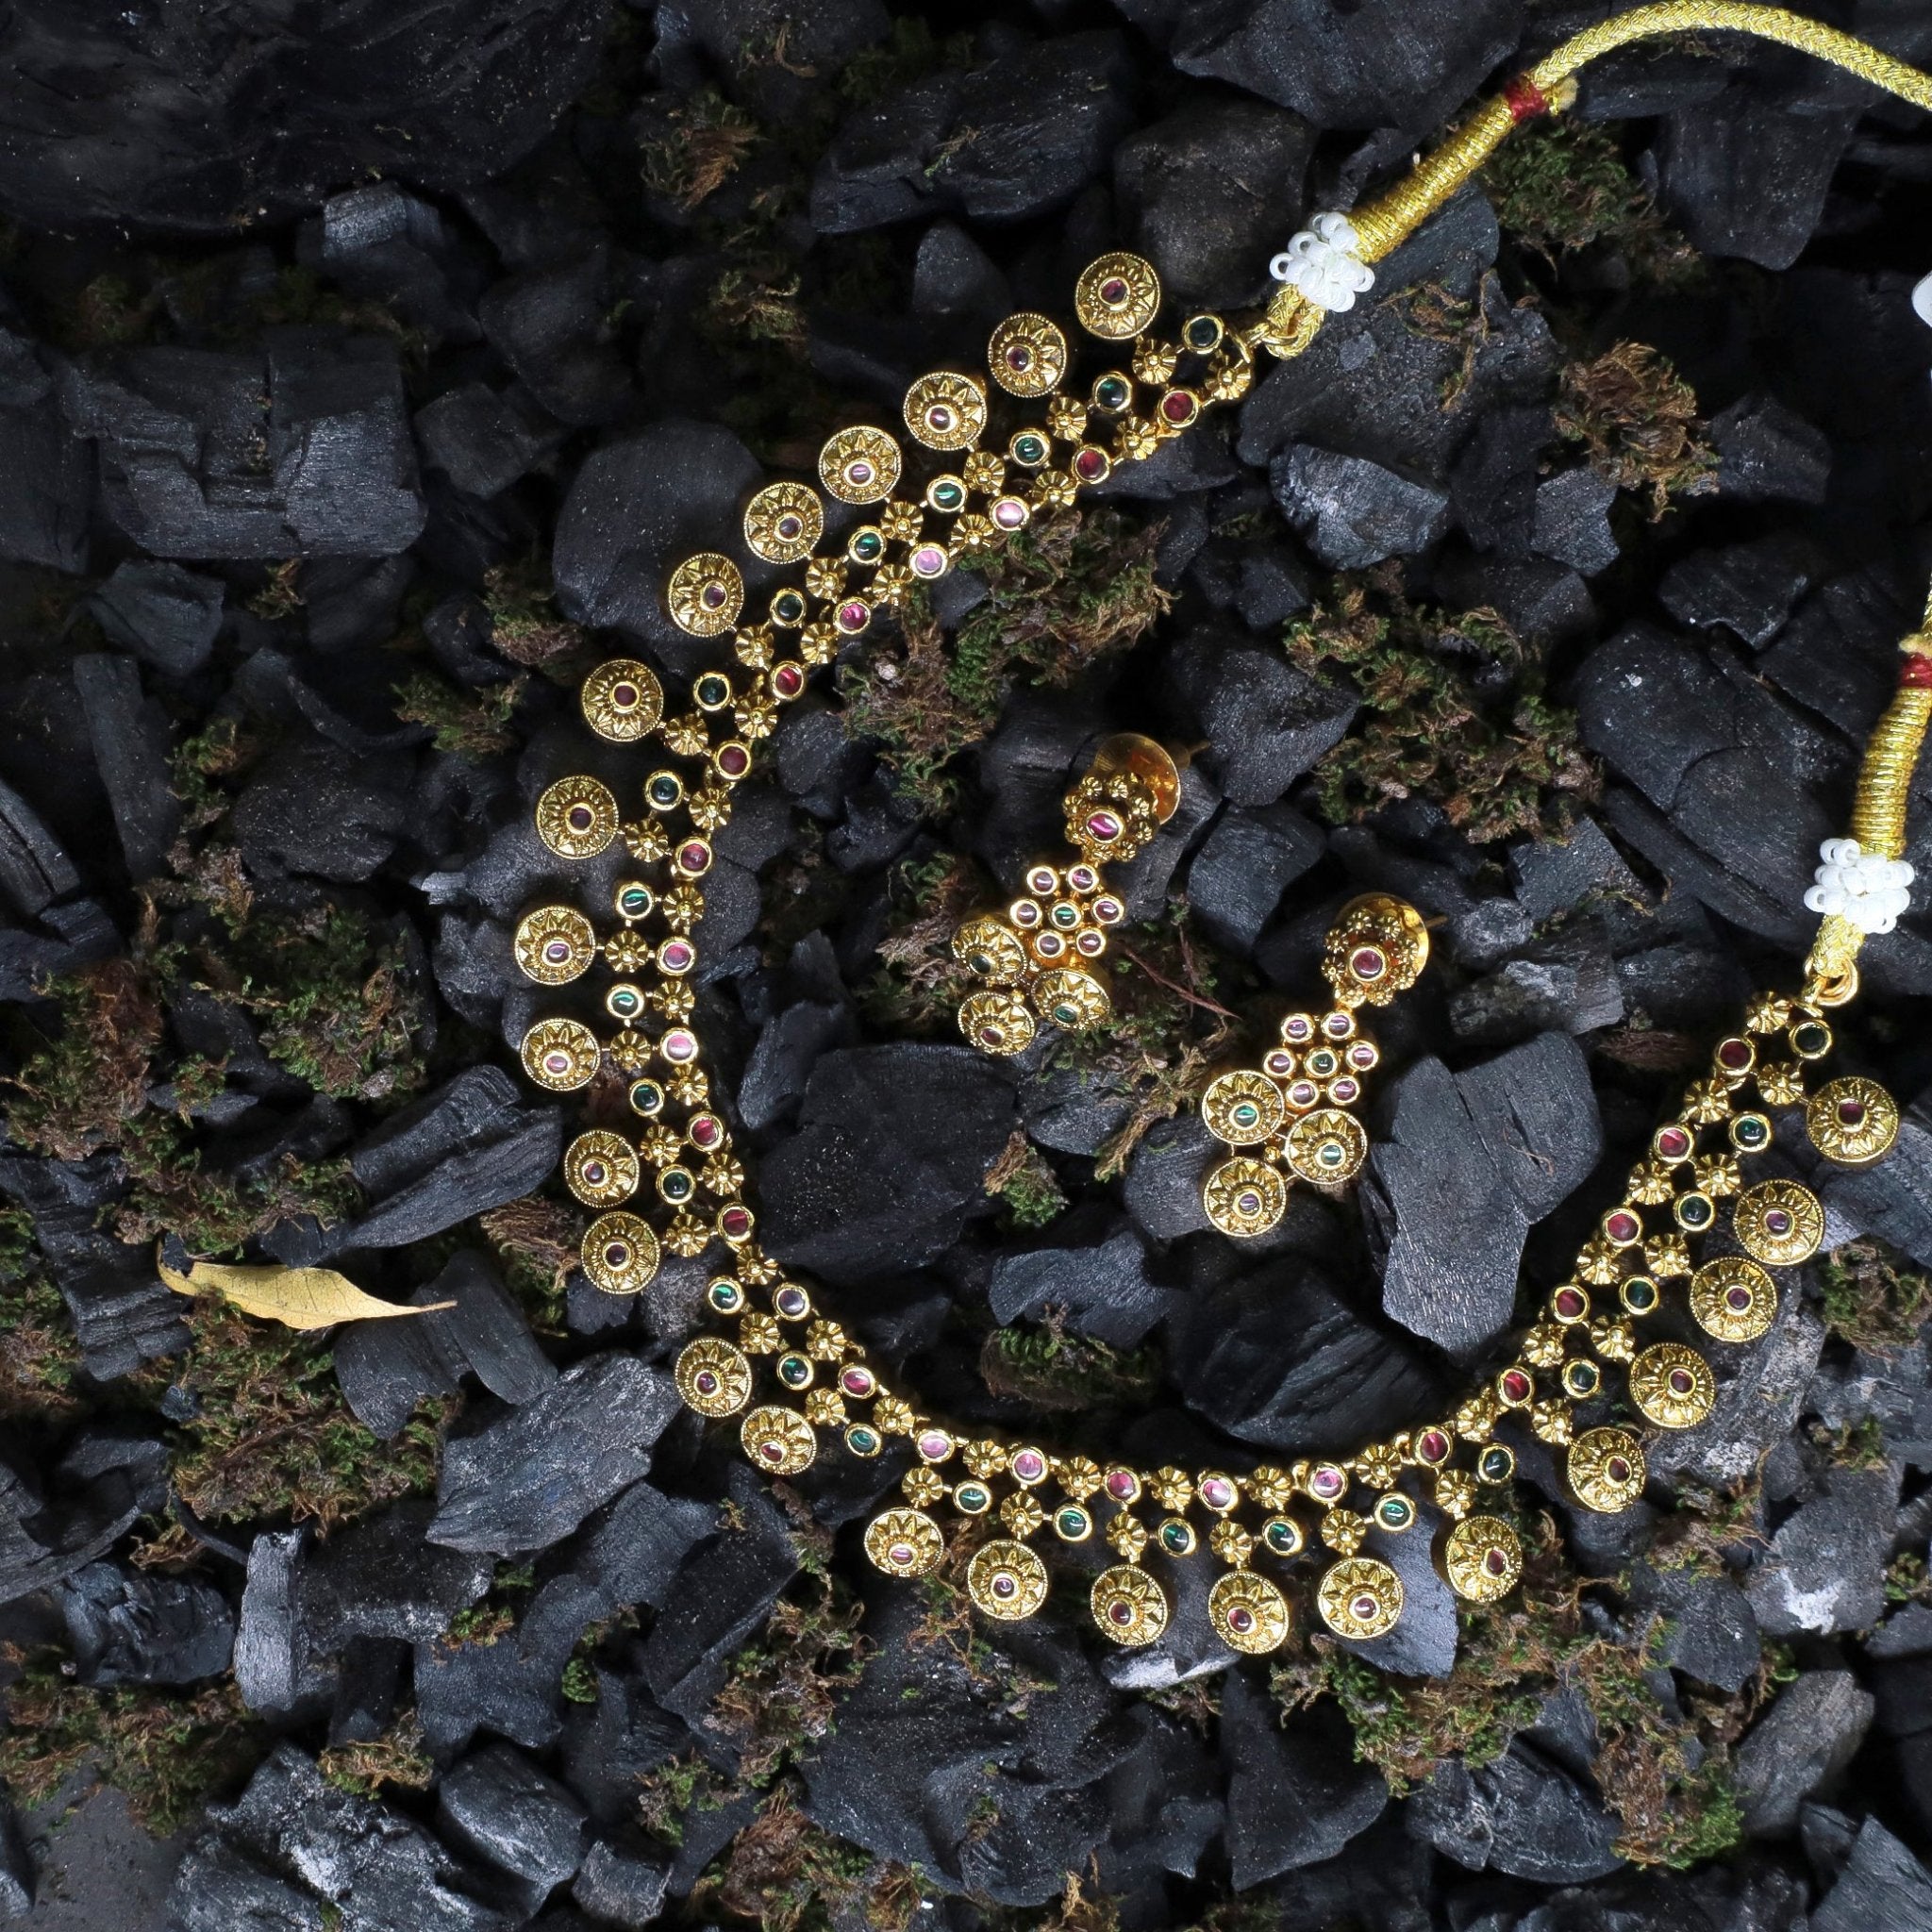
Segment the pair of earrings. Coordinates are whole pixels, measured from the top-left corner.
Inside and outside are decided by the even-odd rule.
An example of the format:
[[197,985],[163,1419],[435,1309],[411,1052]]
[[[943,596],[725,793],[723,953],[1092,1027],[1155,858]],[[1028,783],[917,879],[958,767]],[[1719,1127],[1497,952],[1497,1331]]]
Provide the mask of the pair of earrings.
[[[1254,1238],[1274,1227],[1285,1213],[1291,1177],[1323,1188],[1343,1185],[1358,1173],[1368,1151],[1368,1137],[1355,1112],[1380,1051],[1357,1021],[1360,1008],[1385,1006],[1417,982],[1429,956],[1429,935],[1420,911],[1392,895],[1373,893],[1349,901],[1325,938],[1322,968],[1333,994],[1327,1013],[1290,1012],[1259,1068],[1225,1071],[1202,1094],[1202,1119],[1229,1153],[1203,1183],[1203,1208],[1216,1229],[1234,1238]],[[988,1054],[1008,1058],[1025,1050],[1044,1025],[1075,1032],[1103,1024],[1113,1010],[1102,961],[1126,905],[1104,876],[1105,861],[1124,862],[1143,849],[1178,806],[1180,779],[1174,758],[1153,740],[1126,733],[1103,741],[1089,770],[1063,799],[1067,837],[1078,856],[1072,865],[1029,867],[1024,893],[1001,909],[975,914],[956,931],[952,952],[979,985],[960,1004],[958,1018],[964,1038]]]

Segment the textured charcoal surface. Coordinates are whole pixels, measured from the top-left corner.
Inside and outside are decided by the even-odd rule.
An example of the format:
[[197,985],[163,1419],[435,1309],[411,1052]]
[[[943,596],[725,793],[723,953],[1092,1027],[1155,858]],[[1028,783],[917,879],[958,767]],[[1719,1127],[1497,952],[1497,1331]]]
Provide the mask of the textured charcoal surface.
[[[1074,325],[1073,281],[1103,250],[1139,250],[1162,278],[1164,341],[1198,309],[1254,310],[1296,228],[1377,192],[1486,88],[1604,11],[1482,0],[1000,0],[975,10],[878,0],[334,0],[182,9],[25,0],[0,16],[0,1919],[58,1932],[1932,1932],[1932,938],[1923,903],[1866,949],[1830,1070],[1883,1079],[1905,1112],[1889,1158],[1834,1168],[1784,1108],[1764,1169],[1818,1190],[1826,1237],[1751,1343],[1704,1336],[1674,1275],[1636,1341],[1690,1341],[1714,1372],[1709,1418],[1647,1436],[1644,1498],[1616,1517],[1576,1504],[1552,1416],[1499,1418],[1519,1480],[1475,1495],[1531,1546],[1528,1586],[1494,1611],[1459,1605],[1442,1567],[1456,1493],[1407,1474],[1416,1525],[1362,1532],[1406,1599],[1387,1636],[1331,1640],[1307,1585],[1351,1527],[1284,1567],[1293,1629],[1274,1658],[1232,1656],[1208,1621],[1217,1554],[1147,1555],[1172,1616],[1144,1649],[1096,1635],[1088,1592],[1113,1550],[1037,1528],[1053,1588],[1024,1623],[966,1618],[958,1560],[918,1585],[881,1576],[861,1545],[913,1458],[903,1439],[771,1482],[677,1400],[674,1368],[730,1254],[667,1255],[647,1293],[605,1296],[575,1263],[591,1215],[557,1173],[573,1136],[626,1121],[622,1082],[543,1094],[517,1055],[535,1018],[595,1013],[604,979],[535,988],[514,960],[523,915],[565,903],[606,924],[625,849],[565,862],[531,827],[545,786],[593,773],[635,821],[651,758],[582,729],[575,687],[602,658],[642,658],[680,715],[701,670],[760,671],[671,621],[664,580],[693,551],[732,557],[755,624],[781,578],[744,545],[744,502],[850,424],[903,432],[906,385],[930,368],[983,373],[989,330],[1019,309],[1067,327],[1073,397],[1132,353]],[[1384,261],[1372,290],[1230,406],[1030,531],[1008,564],[956,568],[782,706],[707,875],[693,1013],[766,1248],[909,1400],[977,1436],[1154,1469],[1294,1467],[1449,1420],[1547,1299],[1751,991],[1796,984],[1815,924],[1801,905],[1932,575],[1932,336],[1910,308],[1932,226],[1932,129],[1798,57],[1728,38],[1623,53]],[[1182,763],[1178,809],[1120,875],[1112,1025],[993,1062],[959,1041],[949,931],[1057,850],[1069,775],[1114,730],[1155,734]],[[1372,1151],[1351,1188],[1292,1187],[1281,1224],[1250,1243],[1210,1230],[1200,1089],[1326,1001],[1319,947],[1339,907],[1369,891],[1412,900],[1432,934],[1422,985],[1361,1019],[1381,1052],[1360,1109]],[[408,1314],[302,1335],[171,1292],[154,1265],[164,1232],[195,1258],[332,1268]],[[1923,7],[1838,9],[1900,56],[1932,62]],[[1920,778],[1906,858],[1932,877],[1932,780]],[[989,451],[1039,415],[990,383]],[[1625,1412],[1617,1365],[1573,1427]],[[876,512],[828,504],[831,546]]]

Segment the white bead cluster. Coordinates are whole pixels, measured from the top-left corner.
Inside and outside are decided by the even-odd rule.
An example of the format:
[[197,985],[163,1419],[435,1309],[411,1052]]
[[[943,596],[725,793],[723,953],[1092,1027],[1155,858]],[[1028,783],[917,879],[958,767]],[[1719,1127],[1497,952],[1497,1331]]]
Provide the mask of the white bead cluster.
[[1357,297],[1374,286],[1374,273],[1359,257],[1360,237],[1343,214],[1325,212],[1316,216],[1310,227],[1294,235],[1288,247],[1270,261],[1271,276],[1297,290],[1308,303],[1329,312],[1344,312],[1354,308]]
[[1857,840],[1831,839],[1821,845],[1822,863],[1815,872],[1816,883],[1806,892],[1805,906],[1815,913],[1844,918],[1867,935],[1890,933],[1908,908],[1915,869],[1907,863],[1863,853]]

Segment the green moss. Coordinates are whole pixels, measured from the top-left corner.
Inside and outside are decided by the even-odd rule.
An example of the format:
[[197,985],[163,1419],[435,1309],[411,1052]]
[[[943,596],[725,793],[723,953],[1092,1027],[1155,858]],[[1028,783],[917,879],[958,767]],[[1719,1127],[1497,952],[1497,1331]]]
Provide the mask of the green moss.
[[1094,1340],[1068,1333],[1051,1307],[1040,1326],[996,1328],[988,1335],[980,1356],[980,1375],[993,1394],[1020,1399],[1040,1409],[1071,1412],[1138,1406],[1150,1401],[1158,1388],[1161,1364],[1158,1351],[1151,1347],[1124,1353]]
[[1823,1310],[1828,1329],[1852,1346],[1871,1355],[1892,1356],[1910,1346],[1932,1313],[1932,1284],[1925,1274],[1910,1267],[1897,1252],[1877,1239],[1858,1239],[1833,1251],[1822,1263]]
[[665,132],[641,143],[640,151],[641,178],[646,191],[674,202],[687,211],[694,210],[733,175],[760,137],[755,119],[709,86],[697,91],[669,111]]
[[1658,521],[1679,498],[1707,495],[1716,490],[1719,459],[1699,418],[1696,394],[1666,357],[1649,344],[1622,341],[1590,363],[1570,363],[1563,372],[1555,425],[1565,438],[1582,446],[1593,470],[1619,489],[1647,498],[1651,521]]
[[883,1030],[894,1035],[945,1033],[954,1029],[958,1006],[970,989],[970,976],[952,955],[952,937],[959,925],[992,896],[992,888],[969,859],[943,851],[896,866],[889,880],[890,907],[886,933],[876,948],[882,968],[865,982],[858,994],[862,1011]]
[[1392,801],[1419,795],[1438,805],[1473,841],[1491,843],[1526,833],[1560,838],[1574,822],[1578,806],[1597,796],[1602,777],[1577,739],[1574,715],[1544,697],[1544,659],[1491,609],[1453,615],[1406,599],[1393,571],[1337,576],[1328,602],[1289,625],[1284,640],[1291,658],[1311,672],[1346,675],[1362,703],[1355,727],[1322,761],[1315,774],[1319,808],[1332,824],[1357,821]]
[[555,675],[567,675],[568,665],[590,651],[590,639],[584,628],[558,616],[555,609],[546,563],[532,558],[516,564],[493,567],[484,575],[484,601],[491,625],[491,643],[501,655],[527,668],[549,667]]
[[379,1739],[324,1748],[317,1759],[323,1779],[337,1789],[358,1797],[371,1797],[387,1786],[408,1790],[426,1790],[435,1780],[436,1765],[426,1751],[425,1733],[414,1710],[404,1712]]
[[567,1284],[574,1270],[588,1218],[577,1207],[535,1193],[491,1210],[479,1218],[478,1226],[491,1242],[507,1282],[538,1333],[558,1339],[567,1333]]
[[988,1191],[999,1195],[1004,1203],[1003,1222],[1011,1229],[1030,1231],[1048,1225],[1068,1208],[1068,1199],[1054,1170],[1040,1149],[1026,1141],[1024,1133],[1016,1133],[1010,1159],[1004,1158],[987,1176]]
[[0,1291],[0,1419],[15,1423],[54,1423],[67,1421],[86,1407],[74,1391],[83,1361],[63,1300],[51,1281],[41,1275],[8,1281]]
[[1065,687],[1141,640],[1172,602],[1153,574],[1160,527],[1141,528],[1105,509],[1043,515],[983,566],[989,593],[962,623],[950,649],[923,595],[908,602],[897,639],[876,649],[863,665],[841,667],[839,680],[853,732],[874,740],[901,789],[929,813],[943,814],[958,801],[957,756],[990,734],[1011,692],[1022,685]]
[[434,673],[418,670],[395,687],[395,713],[400,720],[430,727],[434,748],[475,761],[507,752],[519,741],[510,721],[528,683],[525,676],[474,690],[461,689]]
[[1679,287],[1703,274],[1702,259],[1685,238],[1661,216],[1649,191],[1629,173],[1616,133],[1598,124],[1555,117],[1514,134],[1485,167],[1482,176],[1502,227],[1553,265],[1565,256],[1598,244],[1624,257],[1634,280],[1655,286]]
[[574,1656],[567,1663],[561,1680],[561,1692],[566,1701],[585,1705],[597,1703],[600,1693],[594,1666],[588,1658]]
[[836,92],[848,103],[865,106],[943,69],[964,69],[972,64],[973,36],[965,30],[942,37],[935,34],[929,22],[920,14],[904,13],[893,16],[889,37],[855,53],[839,76]]
[[[186,1354],[171,1364],[176,1387],[192,1401],[193,1414],[170,1433],[170,1457],[173,1487],[197,1517],[211,1522],[307,1522],[326,1532],[403,1495],[427,1493],[436,1486],[443,1427],[458,1407],[454,1398],[425,1399],[397,1436],[384,1442],[352,1415],[342,1395],[325,1338],[246,1320],[211,1294],[184,1304],[192,1340]],[[151,1384],[167,1372],[147,1371]]]
[[234,1788],[266,1751],[271,1740],[264,1728],[244,1709],[233,1679],[194,1690],[139,1686],[97,1690],[72,1681],[70,1659],[55,1648],[25,1651],[8,1644],[0,1655],[21,1674],[6,1690],[7,1724],[0,1731],[0,1774],[17,1803],[42,1806],[76,1776],[83,1781],[73,1801],[99,1783],[124,1792],[134,1815],[156,1837],[170,1836],[193,1821],[207,1799]]

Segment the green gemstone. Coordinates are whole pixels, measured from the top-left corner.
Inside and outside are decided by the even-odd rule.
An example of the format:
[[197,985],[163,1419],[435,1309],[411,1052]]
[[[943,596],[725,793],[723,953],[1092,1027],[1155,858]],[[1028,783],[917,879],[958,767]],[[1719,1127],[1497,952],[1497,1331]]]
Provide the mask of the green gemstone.
[[743,1299],[742,1291],[734,1283],[724,1280],[720,1280],[710,1285],[708,1295],[711,1306],[721,1312],[734,1312],[741,1304]]
[[665,1171],[659,1181],[659,1191],[663,1198],[674,1203],[683,1202],[691,1197],[694,1184],[690,1174],[683,1169],[674,1168]]
[[1089,1518],[1084,1510],[1074,1507],[1067,1507],[1057,1513],[1056,1524],[1057,1532],[1064,1539],[1070,1541],[1078,1541],[1086,1536],[1090,1528]]
[[663,1091],[655,1081],[641,1080],[633,1083],[629,1091],[629,1104],[634,1111],[644,1116],[654,1115],[661,1109],[664,1099]]
[[1771,1134],[1769,1123],[1760,1115],[1752,1114],[1739,1117],[1731,1125],[1731,1136],[1735,1143],[1744,1150],[1755,1150],[1768,1143]]
[[1068,1003],[1063,1002],[1055,1006],[1052,1010],[1052,1016],[1056,1024],[1063,1027],[1070,1028],[1075,1027],[1079,1024],[1081,1016],[1078,1008]]
[[1689,1229],[1698,1229],[1707,1226],[1713,1218],[1713,1207],[1708,1198],[1699,1193],[1690,1193],[1680,1197],[1675,1206],[1675,1216],[1681,1225]]
[[1036,464],[1045,459],[1046,446],[1041,438],[1031,435],[1021,435],[1012,445],[1013,455],[1016,460],[1024,464]]
[[876,1454],[880,1446],[880,1439],[873,1430],[861,1425],[856,1425],[847,1430],[845,1439],[848,1446],[856,1455],[867,1457]]
[[1815,1057],[1824,1054],[1830,1044],[1830,1034],[1824,1026],[1816,1023],[1808,1023],[1794,1029],[1790,1037],[1793,1048],[1802,1055]]
[[652,778],[649,785],[649,794],[653,804],[662,807],[675,806],[681,795],[682,788],[680,781],[675,775],[659,774]]
[[800,1388],[806,1386],[811,1378],[812,1371],[809,1362],[804,1357],[794,1355],[789,1355],[782,1358],[778,1366],[779,1378],[791,1388]]
[[1130,387],[1124,378],[1117,376],[1107,376],[1100,379],[1093,391],[1096,405],[1109,410],[1117,410],[1125,407],[1130,398]]
[[963,1513],[975,1514],[983,1512],[990,1505],[991,1499],[990,1492],[978,1484],[970,1483],[959,1485],[955,1491],[955,1503]]
[[1648,1313],[1657,1305],[1657,1291],[1656,1286],[1648,1277],[1632,1276],[1622,1285],[1622,1299],[1625,1307],[1634,1313]]
[[857,533],[851,541],[850,553],[854,559],[860,562],[873,562],[882,554],[884,547],[883,538],[878,531],[868,529]]
[[1074,906],[1061,905],[1055,908],[1052,916],[1056,924],[1064,928],[1072,927],[1077,924],[1079,916],[1078,910]]
[[1382,1499],[1376,1509],[1378,1521],[1386,1527],[1391,1529],[1407,1528],[1413,1518],[1412,1507],[1404,1497],[1391,1495]]
[[1232,1111],[1232,1117],[1236,1124],[1242,1127],[1250,1127],[1257,1123],[1259,1116],[1258,1108],[1251,1103],[1242,1102],[1237,1105]]
[[651,909],[652,900],[648,890],[639,887],[631,887],[624,890],[620,897],[620,909],[627,915],[641,916]]
[[995,962],[991,957],[985,953],[973,953],[968,959],[969,969],[977,975],[983,976],[989,974],[994,970]]
[[778,593],[773,602],[772,608],[775,621],[787,625],[796,624],[803,618],[806,607],[803,595],[793,591],[786,591]]
[[1165,1548],[1176,1554],[1185,1554],[1191,1547],[1193,1540],[1191,1532],[1184,1523],[1172,1521],[1162,1526],[1160,1533],[1161,1541]]
[[1301,1538],[1294,1525],[1284,1519],[1274,1519],[1265,1526],[1264,1536],[1269,1547],[1278,1554],[1286,1556],[1293,1555],[1300,1547]]
[[949,482],[940,482],[933,486],[930,492],[930,500],[933,507],[942,511],[957,510],[963,502],[965,494],[961,486]]
[[1222,333],[1221,325],[1214,318],[1205,316],[1192,319],[1188,325],[1187,334],[1190,346],[1200,351],[1212,349],[1219,341]]
[[1346,1158],[1346,1151],[1338,1141],[1328,1141],[1322,1143],[1317,1156],[1320,1164],[1330,1169],[1341,1167]]
[[1485,1449],[1478,1462],[1478,1473],[1482,1480],[1491,1484],[1506,1483],[1514,1473],[1515,1459],[1512,1451],[1499,1445]]
[[703,705],[715,707],[721,706],[729,701],[731,693],[728,680],[718,674],[708,674],[697,681],[696,693],[698,701]]

